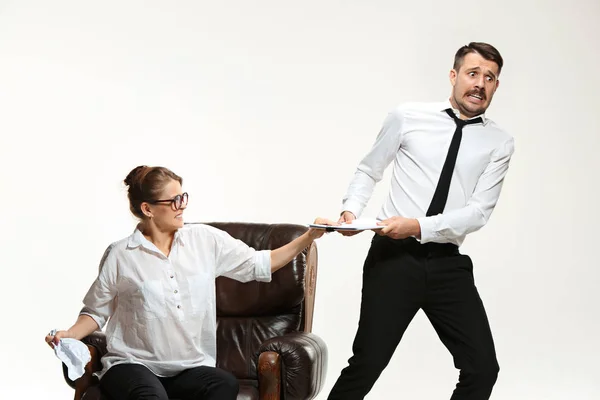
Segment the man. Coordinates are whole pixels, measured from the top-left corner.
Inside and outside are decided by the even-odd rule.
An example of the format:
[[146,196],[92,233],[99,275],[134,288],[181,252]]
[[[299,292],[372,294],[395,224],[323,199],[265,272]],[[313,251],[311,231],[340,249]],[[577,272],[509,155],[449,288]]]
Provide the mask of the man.
[[474,42],[457,50],[450,76],[452,87],[450,98],[445,102],[403,104],[388,114],[372,148],[360,163],[343,201],[343,211],[339,222],[349,222],[359,216],[388,165],[394,160],[391,189],[378,218],[385,227],[377,231],[364,264],[360,320],[348,366],[343,369],[329,396],[330,400],[363,400],[387,365],[408,325],[418,310],[422,308],[444,344],[453,356],[455,365],[460,371],[459,381],[452,395],[451,400],[484,400],[489,398],[499,370],[492,336],[484,308],[474,283],[471,259],[458,250],[466,235],[479,229],[486,224],[497,202],[514,148],[513,139],[484,115],[499,84],[498,80],[503,64],[502,57],[494,47],[485,43]]

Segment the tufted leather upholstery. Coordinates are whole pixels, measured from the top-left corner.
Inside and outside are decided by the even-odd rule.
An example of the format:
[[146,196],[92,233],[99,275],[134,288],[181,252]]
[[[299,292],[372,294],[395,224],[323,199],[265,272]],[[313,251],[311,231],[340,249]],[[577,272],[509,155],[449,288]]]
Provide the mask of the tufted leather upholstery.
[[[225,277],[218,278],[216,282],[217,303],[217,366],[233,373],[240,382],[239,400],[302,400],[315,398],[324,383],[327,361],[327,349],[325,344],[317,335],[311,334],[317,271],[317,248],[314,242],[310,247],[273,275],[271,283],[253,282],[241,283]],[[274,249],[286,244],[306,231],[304,226],[285,224],[229,223],[213,222],[208,224],[223,230],[257,250]],[[106,338],[102,332],[96,332],[82,340],[87,344],[92,354],[92,361],[86,366],[86,374],[74,382],[69,380],[63,365],[65,379],[69,385],[75,389],[75,400],[106,400],[99,391],[96,378],[92,377],[92,372],[101,369],[100,358],[106,351]]]

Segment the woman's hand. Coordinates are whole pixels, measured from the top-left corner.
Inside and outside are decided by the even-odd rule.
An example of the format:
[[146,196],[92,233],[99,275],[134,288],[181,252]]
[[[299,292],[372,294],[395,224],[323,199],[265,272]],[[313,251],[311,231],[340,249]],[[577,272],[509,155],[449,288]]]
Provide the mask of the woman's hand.
[[62,331],[57,331],[56,333],[52,332],[49,333],[45,338],[46,343],[52,348],[54,348],[59,343],[60,339],[65,338],[73,338],[73,335],[68,331],[60,330]]
[[[271,272],[273,273],[288,263],[301,252],[313,243],[314,240],[320,238],[326,231],[325,229],[309,228],[310,229],[287,244],[283,246],[271,251]],[[317,218],[313,224],[317,224],[331,226],[340,225],[335,222],[324,218]]]
[[[326,229],[309,228],[308,234],[313,240],[317,239],[321,237],[326,233]],[[328,219],[322,218],[316,218],[314,222],[314,224],[333,226],[339,226],[340,224]]]

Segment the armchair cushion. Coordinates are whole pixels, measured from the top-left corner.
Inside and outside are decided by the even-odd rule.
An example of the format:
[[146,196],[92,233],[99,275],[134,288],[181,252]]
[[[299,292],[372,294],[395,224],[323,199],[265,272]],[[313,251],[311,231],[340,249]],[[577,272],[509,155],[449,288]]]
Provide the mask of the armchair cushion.
[[217,328],[217,366],[232,373],[239,379],[257,379],[257,361],[261,344],[270,338],[283,336],[297,330],[301,320],[296,312],[271,316],[264,316],[252,318],[228,317],[218,317]]
[[240,382],[240,389],[237,398],[237,400],[259,400],[260,398],[258,389],[256,385],[246,384],[242,382]]

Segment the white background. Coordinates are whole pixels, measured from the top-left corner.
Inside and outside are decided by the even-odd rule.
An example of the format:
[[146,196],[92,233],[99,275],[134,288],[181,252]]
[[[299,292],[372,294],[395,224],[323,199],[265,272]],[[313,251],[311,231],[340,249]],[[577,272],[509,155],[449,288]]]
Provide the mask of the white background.
[[[0,1],[0,158],[1,334],[0,398],[70,399],[73,392],[63,381],[60,363],[42,339],[51,328],[66,328],[73,324],[106,245],[128,235],[134,227],[122,180],[138,164],[167,166],[182,176],[190,198],[186,221],[237,221],[310,223],[316,216],[337,217],[342,196],[360,158],[368,151],[388,110],[407,100],[441,101],[450,93],[448,75],[456,49],[472,40],[491,42],[506,59],[499,90],[487,115],[516,137],[516,150],[499,204],[488,225],[468,238],[462,250],[473,258],[477,283],[494,331],[501,372],[492,398],[510,400],[600,399],[598,298],[598,181],[600,58],[598,51],[600,4],[597,0],[561,1],[555,0],[453,1],[243,1],[14,1]],[[328,378],[318,399],[324,399],[348,360],[358,318],[362,264],[372,235],[368,233],[349,238],[331,234],[321,240],[314,330],[329,346]],[[422,313],[418,314],[368,398],[448,399],[458,376],[451,358]],[[363,216],[374,218],[388,189],[389,170]]]

